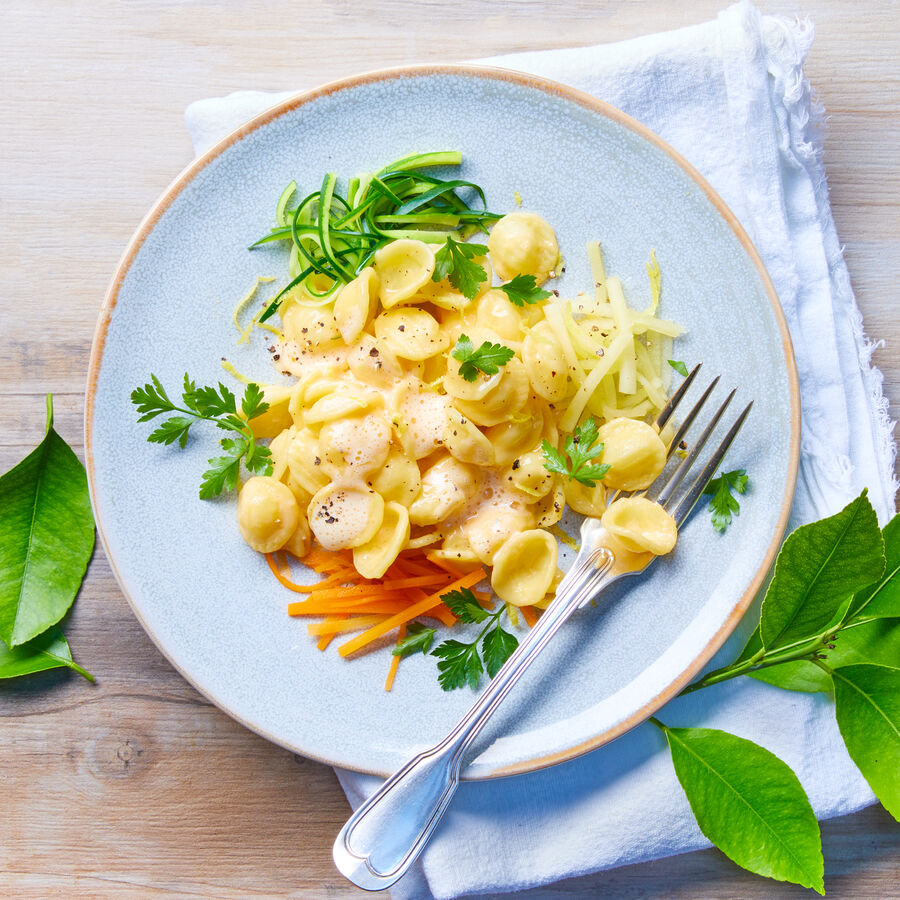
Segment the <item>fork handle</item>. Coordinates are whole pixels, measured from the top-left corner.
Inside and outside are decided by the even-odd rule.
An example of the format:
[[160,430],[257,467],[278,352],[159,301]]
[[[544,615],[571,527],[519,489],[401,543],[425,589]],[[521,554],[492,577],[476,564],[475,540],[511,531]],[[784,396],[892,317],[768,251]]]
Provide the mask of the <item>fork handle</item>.
[[339,833],[333,848],[334,861],[340,872],[358,887],[368,890],[383,890],[397,881],[417,858],[437,826],[457,788],[465,751],[505,697],[543,648],[572,613],[603,587],[613,561],[607,550],[581,554],[559,586],[555,599],[456,727],[436,746],[415,756],[355,811]]

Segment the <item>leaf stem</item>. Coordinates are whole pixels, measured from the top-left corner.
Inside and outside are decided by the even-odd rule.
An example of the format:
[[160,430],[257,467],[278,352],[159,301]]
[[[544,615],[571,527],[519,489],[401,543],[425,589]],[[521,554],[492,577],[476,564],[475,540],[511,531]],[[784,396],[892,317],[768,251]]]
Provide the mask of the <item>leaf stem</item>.
[[73,660],[71,661],[66,661],[66,665],[71,669],[76,672],[90,682],[94,684],[96,680],[93,675]]

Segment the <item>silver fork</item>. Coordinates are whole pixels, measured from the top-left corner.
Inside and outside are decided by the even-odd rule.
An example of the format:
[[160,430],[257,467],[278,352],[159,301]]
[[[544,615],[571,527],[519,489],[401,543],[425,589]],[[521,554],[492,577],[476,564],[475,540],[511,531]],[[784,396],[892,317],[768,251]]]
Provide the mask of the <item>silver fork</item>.
[[[652,555],[613,551],[604,543],[605,532],[599,520],[587,518],[581,528],[581,547],[570,569],[558,587],[555,599],[456,727],[437,746],[416,755],[354,812],[338,835],[333,848],[334,861],[341,874],[365,890],[383,890],[397,881],[423,850],[457,789],[465,752],[496,709],[528,667],[572,613],[594,599],[598,592],[621,578],[643,572],[656,559]],[[661,504],[673,516],[679,529],[700,496],[750,412],[752,401],[737,417],[728,432],[694,480],[683,487],[686,476],[700,456],[735,394],[733,390],[719,407],[680,464],[667,477],[664,472],[643,495]],[[668,457],[672,456],[717,384],[717,377],[687,414],[669,444]],[[657,417],[656,424],[660,429],[667,423],[699,373],[700,365],[694,368]]]

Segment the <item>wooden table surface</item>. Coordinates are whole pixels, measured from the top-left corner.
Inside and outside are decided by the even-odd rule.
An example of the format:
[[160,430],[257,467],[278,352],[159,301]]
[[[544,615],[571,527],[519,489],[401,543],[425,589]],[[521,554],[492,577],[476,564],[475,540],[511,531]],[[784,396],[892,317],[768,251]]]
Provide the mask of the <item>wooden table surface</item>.
[[[2,6],[0,123],[0,472],[15,464],[42,436],[45,392],[55,393],[58,431],[82,453],[83,389],[95,320],[118,257],[146,210],[192,155],[181,114],[190,101],[242,88],[299,89],[380,65],[467,59],[496,53],[611,41],[710,19],[725,0],[618,2],[610,0],[478,0],[241,2],[6,0]],[[0,820],[0,896],[43,898],[157,896],[361,898],[364,894],[343,881],[331,865],[330,846],[349,809],[330,769],[273,746],[229,719],[185,684],[139,627],[98,548],[67,630],[77,658],[99,679],[94,687],[71,675],[52,672],[0,688],[0,775],[5,811]],[[806,7],[763,1],[764,11],[809,14],[818,34],[806,69],[830,115],[825,158],[835,217],[868,334],[887,343],[875,352],[895,414],[900,397],[896,287],[900,280],[900,6],[890,3],[811,0]],[[532,899],[598,896],[711,898],[793,896],[803,892],[750,876],[712,850],[617,870],[518,895]],[[878,806],[823,825],[829,897],[900,897],[900,830]]]

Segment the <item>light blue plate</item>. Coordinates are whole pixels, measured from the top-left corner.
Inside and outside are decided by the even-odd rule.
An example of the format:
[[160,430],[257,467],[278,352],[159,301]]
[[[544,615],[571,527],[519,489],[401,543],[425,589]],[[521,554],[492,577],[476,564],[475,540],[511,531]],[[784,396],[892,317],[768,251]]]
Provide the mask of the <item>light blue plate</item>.
[[86,441],[92,497],[100,533],[123,591],[149,635],[184,676],[218,706],[256,731],[302,754],[359,771],[387,774],[448,731],[473,701],[469,690],[443,693],[437,683],[434,659],[417,656],[403,661],[392,693],[383,692],[389,649],[344,662],[332,648],[321,654],[307,634],[305,621],[287,617],[290,595],[274,581],[263,558],[243,544],[236,526],[234,497],[200,502],[196,490],[218,434],[198,427],[185,452],[146,443],[150,425],[138,424],[128,393],[154,373],[175,393],[186,370],[201,384],[224,378],[219,361],[225,355],[250,377],[273,380],[263,332],[247,347],[237,348],[230,312],[258,275],[286,276],[283,249],[245,250],[270,225],[277,196],[292,178],[304,193],[317,189],[326,170],[349,176],[419,150],[460,149],[465,159],[460,176],[482,184],[492,210],[512,211],[515,192],[555,226],[567,267],[559,287],[564,297],[591,286],[584,242],[602,240],[609,271],[620,276],[637,306],[648,300],[644,263],[654,247],[663,273],[663,314],[688,326],[674,355],[739,388],[739,401],[755,400],[753,412],[728,461],[753,473],[753,488],[733,526],[720,537],[705,514],[695,514],[683,530],[676,553],[659,561],[646,577],[577,616],[548,648],[484,735],[468,777],[486,777],[537,768],[586,752],[632,727],[665,702],[710,658],[736,624],[766,572],[784,529],[797,468],[799,422],[795,370],[782,314],[759,258],[723,203],[674,150],[625,115],[566,87],[503,70],[450,67],[386,71],[344,81],[288,101],[250,123],[192,165],[163,195],[134,238],[112,283],[94,345],[87,396]]

